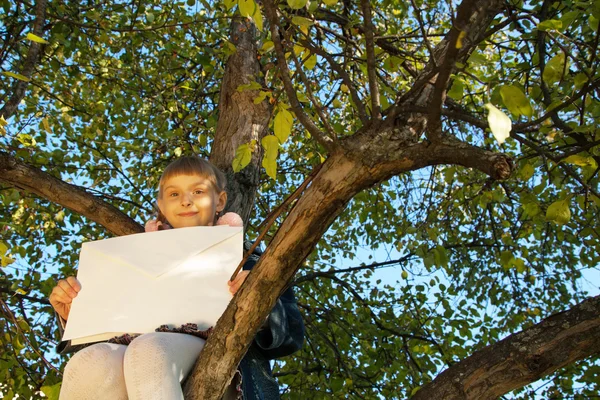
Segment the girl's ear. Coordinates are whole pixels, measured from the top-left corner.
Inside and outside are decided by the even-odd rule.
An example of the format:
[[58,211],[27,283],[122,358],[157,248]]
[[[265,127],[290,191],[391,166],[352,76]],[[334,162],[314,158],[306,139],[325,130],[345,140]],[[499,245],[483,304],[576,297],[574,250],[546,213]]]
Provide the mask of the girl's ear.
[[227,201],[227,195],[226,191],[224,191],[219,194],[219,196],[218,201],[216,209],[219,212],[223,211],[226,205]]

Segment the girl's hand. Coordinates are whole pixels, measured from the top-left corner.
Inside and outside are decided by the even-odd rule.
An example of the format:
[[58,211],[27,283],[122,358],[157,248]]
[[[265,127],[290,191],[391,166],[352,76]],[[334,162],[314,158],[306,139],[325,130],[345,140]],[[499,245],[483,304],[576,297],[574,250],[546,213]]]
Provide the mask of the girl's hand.
[[251,271],[244,271],[244,270],[239,272],[239,273],[233,281],[228,281],[229,288],[230,294],[235,295],[247,277],[250,272]]
[[70,277],[58,281],[58,284],[53,289],[49,298],[50,303],[60,317],[66,321],[70,312],[71,304],[73,300],[81,289],[81,283],[74,277]]

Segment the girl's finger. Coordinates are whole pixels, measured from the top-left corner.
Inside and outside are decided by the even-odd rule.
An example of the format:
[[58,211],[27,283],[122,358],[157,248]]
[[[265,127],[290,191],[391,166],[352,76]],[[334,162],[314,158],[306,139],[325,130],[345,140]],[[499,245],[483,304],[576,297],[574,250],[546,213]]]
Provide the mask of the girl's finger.
[[67,281],[68,280],[59,280],[58,285],[66,294],[72,298],[75,298],[77,295],[77,293],[73,288]]
[[69,285],[78,293],[81,289],[81,285],[79,281],[74,277],[71,276],[66,279],[66,280]]

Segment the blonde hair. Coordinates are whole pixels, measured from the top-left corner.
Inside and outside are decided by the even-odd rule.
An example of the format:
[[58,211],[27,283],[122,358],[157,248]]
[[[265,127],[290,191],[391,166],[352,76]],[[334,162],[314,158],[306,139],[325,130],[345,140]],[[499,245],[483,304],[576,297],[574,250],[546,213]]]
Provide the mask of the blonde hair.
[[[207,160],[196,156],[185,156],[177,159],[170,163],[164,170],[159,182],[158,193],[158,199],[162,199],[163,191],[163,184],[169,179],[176,176],[185,175],[195,175],[209,180],[219,194],[226,190],[226,178],[224,173]],[[158,213],[157,220],[163,223],[169,223],[157,206]],[[218,216],[218,214],[215,218],[215,223]]]

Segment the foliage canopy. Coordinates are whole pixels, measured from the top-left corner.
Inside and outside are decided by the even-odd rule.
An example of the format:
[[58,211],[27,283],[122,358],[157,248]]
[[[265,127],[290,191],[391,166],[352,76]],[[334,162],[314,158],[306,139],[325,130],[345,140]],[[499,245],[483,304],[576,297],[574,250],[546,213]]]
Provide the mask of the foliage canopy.
[[[442,87],[421,78],[433,64],[447,80],[440,97],[441,134],[511,158],[514,172],[508,180],[496,180],[474,168],[457,165],[433,165],[387,179],[357,194],[335,220],[301,268],[293,283],[308,331],[305,348],[298,354],[275,364],[274,372],[289,398],[385,398],[409,398],[441,371],[480,349],[587,298],[585,277],[597,272],[600,259],[599,192],[600,132],[596,121],[600,118],[598,57],[600,2],[504,1],[476,38],[453,26],[459,8],[470,4],[432,0],[320,1],[293,0],[257,4],[254,0],[165,2],[2,1],[0,32],[5,41],[0,49],[1,157],[10,157],[78,187],[142,223],[152,214],[156,183],[166,163],[186,153],[209,156],[217,126],[221,90],[228,59],[237,51],[230,25],[240,14],[255,21],[261,73],[234,91],[252,93],[256,104],[268,102],[271,110],[270,132],[260,140],[238,147],[231,169],[241,171],[260,153],[263,170],[248,235],[255,238],[257,226],[330,152],[317,134],[321,131],[341,141],[368,128],[370,119],[403,114],[402,129],[435,110],[435,105],[413,102],[410,109],[398,110],[400,100],[415,93],[415,88]],[[58,339],[47,298],[58,276],[74,275],[81,242],[109,237],[111,232],[56,200],[35,195],[0,175],[0,257],[1,329],[0,391],[6,398],[38,396],[40,390],[50,397],[56,396],[63,360],[51,352]],[[515,391],[518,398],[598,394],[598,356],[576,362],[545,378],[545,382]],[[453,30],[458,55],[453,63],[438,50]],[[413,140],[430,141],[436,133],[416,124],[412,130]],[[276,8],[279,37],[272,38],[274,21],[266,8]],[[501,130],[510,135],[502,145],[496,138]],[[273,235],[285,215],[270,230]]]

